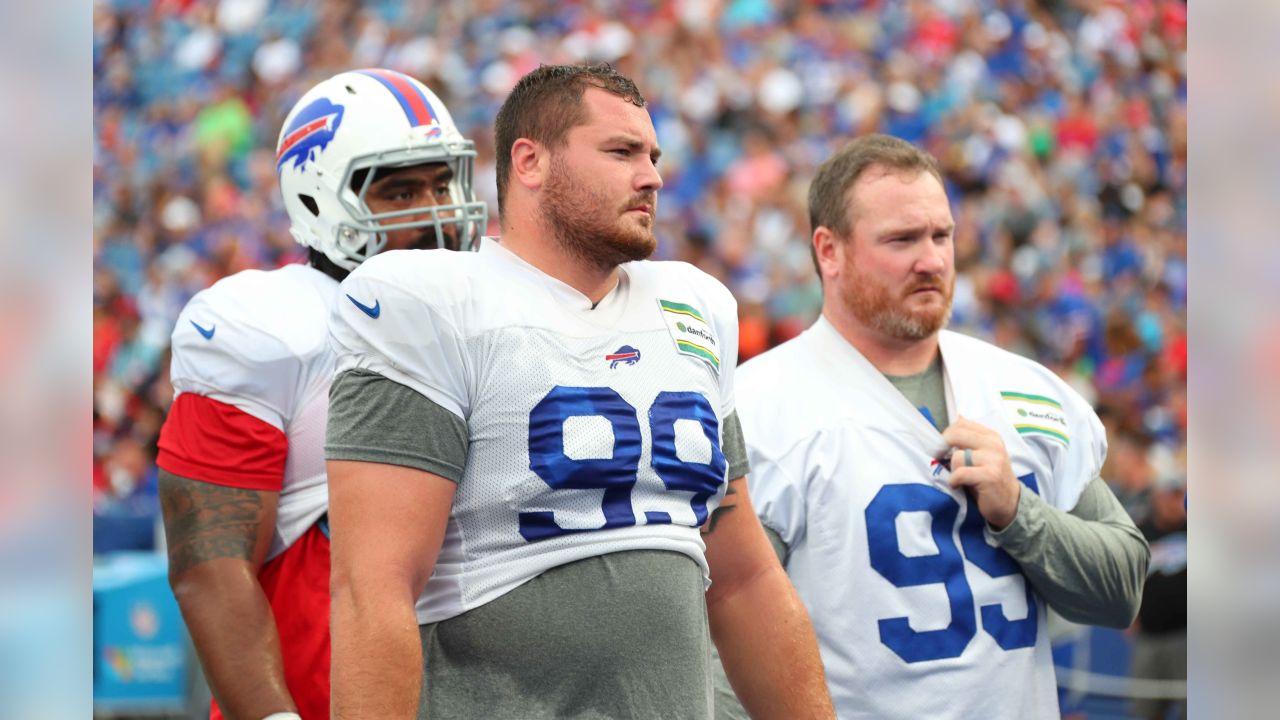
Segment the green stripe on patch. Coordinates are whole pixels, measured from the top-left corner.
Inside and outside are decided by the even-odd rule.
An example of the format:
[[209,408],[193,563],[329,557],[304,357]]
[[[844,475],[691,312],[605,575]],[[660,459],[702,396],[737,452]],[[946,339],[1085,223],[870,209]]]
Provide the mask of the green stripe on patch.
[[1024,393],[1001,391],[1001,397],[1005,399],[1022,401],[1050,406],[1059,410],[1063,409],[1061,404],[1057,401],[1048,397]]
[[1044,434],[1059,439],[1065,443],[1069,444],[1069,439],[1066,434],[1043,426],[1024,424],[1019,424],[1014,426],[1017,431],[1021,434]]
[[697,309],[687,304],[680,303],[663,300],[659,300],[661,307],[664,311],[691,316],[702,322],[706,322]]
[[713,352],[706,348],[684,340],[677,340],[678,349],[703,358],[710,362],[717,371],[720,369],[720,362],[717,356]]

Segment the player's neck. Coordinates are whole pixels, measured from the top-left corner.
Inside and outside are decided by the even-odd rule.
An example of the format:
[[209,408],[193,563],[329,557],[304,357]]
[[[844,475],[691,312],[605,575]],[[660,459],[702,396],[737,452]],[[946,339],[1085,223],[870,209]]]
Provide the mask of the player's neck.
[[543,273],[560,281],[580,292],[589,299],[593,307],[612,291],[618,282],[618,267],[602,268],[586,262],[566,251],[555,238],[547,236],[539,229],[532,225],[527,228],[504,226],[500,242],[504,247]]
[[881,373],[896,376],[908,376],[923,373],[937,357],[939,352],[938,334],[934,333],[920,340],[903,340],[886,336],[839,312],[832,312],[830,304],[823,309],[823,315],[842,337],[856,349]]

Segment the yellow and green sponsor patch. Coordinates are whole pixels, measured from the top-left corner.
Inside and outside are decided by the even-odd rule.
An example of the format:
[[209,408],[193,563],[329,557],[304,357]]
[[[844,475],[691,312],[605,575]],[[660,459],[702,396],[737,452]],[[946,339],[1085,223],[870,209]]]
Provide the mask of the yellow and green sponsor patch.
[[1068,424],[1061,402],[1051,397],[1024,392],[1002,391],[1000,396],[1013,416],[1013,426],[1018,433],[1025,435],[1036,435],[1052,438],[1061,442],[1065,445],[1069,445]]
[[720,362],[715,353],[708,349],[699,345],[683,340],[677,340],[677,345],[678,349],[685,353],[699,357],[710,363],[714,369],[719,370]]
[[664,312],[670,313],[686,315],[704,323],[706,322],[700,312],[692,306],[687,304],[663,300],[659,300],[660,306]]
[[712,328],[700,310],[690,304],[659,299],[661,313],[678,352],[705,361],[717,374],[720,369],[720,359],[718,355],[718,341]]
[[1059,412],[1063,410],[1061,403],[1056,400],[1045,396],[1026,393],[1007,391],[1002,391],[1000,396],[1004,399],[1048,406],[1057,409]]

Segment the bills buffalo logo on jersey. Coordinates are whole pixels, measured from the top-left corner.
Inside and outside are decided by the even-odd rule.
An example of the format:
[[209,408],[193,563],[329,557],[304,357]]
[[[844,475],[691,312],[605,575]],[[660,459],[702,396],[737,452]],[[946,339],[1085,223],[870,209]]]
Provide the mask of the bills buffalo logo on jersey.
[[950,471],[950,453],[941,458],[936,458],[931,461],[930,465],[932,469],[931,475],[936,478],[939,477],[943,470]]
[[278,173],[283,168],[286,162],[292,159],[295,169],[302,168],[308,161],[314,161],[317,153],[323,151],[334,138],[342,122],[344,107],[322,97],[302,109],[289,125],[277,151],[277,167]]
[[605,360],[610,362],[610,369],[615,369],[620,363],[626,365],[634,365],[639,362],[641,355],[639,350],[628,345],[623,345],[616,352],[605,355]]

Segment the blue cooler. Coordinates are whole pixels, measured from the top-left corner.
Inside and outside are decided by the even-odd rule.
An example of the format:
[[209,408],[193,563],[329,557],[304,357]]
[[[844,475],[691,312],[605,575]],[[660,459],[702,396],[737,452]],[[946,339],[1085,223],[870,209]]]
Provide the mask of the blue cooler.
[[184,709],[191,663],[186,632],[178,607],[167,582],[167,559],[161,554],[121,552],[95,558],[93,572],[93,644],[94,708],[99,712],[146,714],[180,712]]

